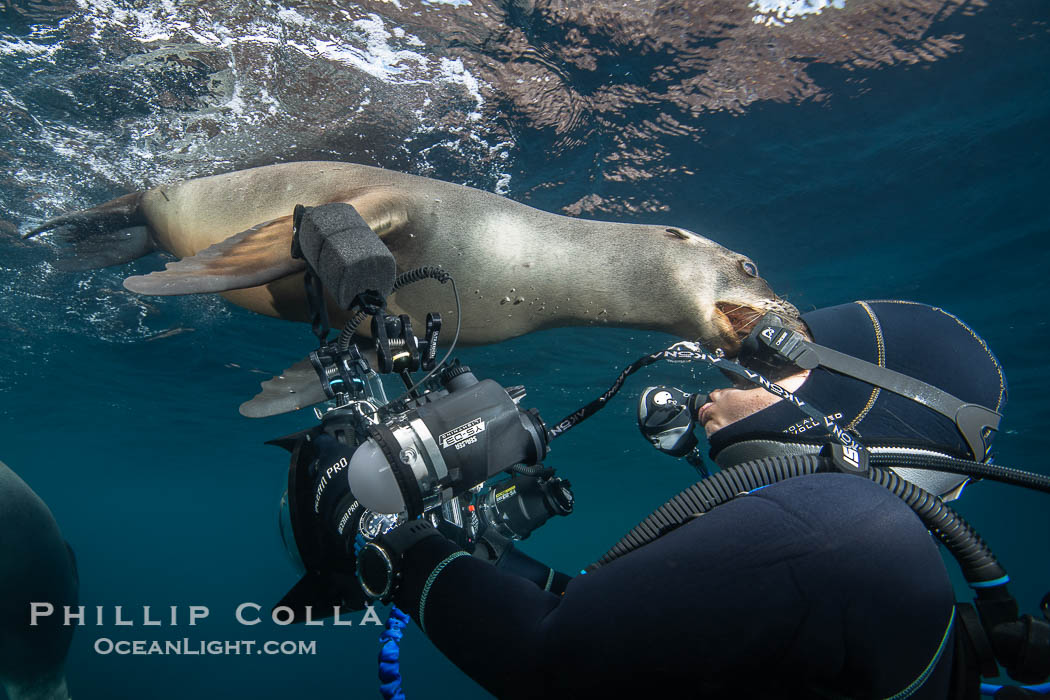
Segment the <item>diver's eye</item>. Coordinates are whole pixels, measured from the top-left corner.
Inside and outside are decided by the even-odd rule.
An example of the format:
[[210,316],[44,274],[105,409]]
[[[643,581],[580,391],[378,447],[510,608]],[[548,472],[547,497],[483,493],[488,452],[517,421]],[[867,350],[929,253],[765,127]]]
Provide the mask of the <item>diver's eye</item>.
[[752,262],[748,260],[743,260],[741,263],[741,267],[746,274],[752,277],[758,277],[759,275],[757,266]]

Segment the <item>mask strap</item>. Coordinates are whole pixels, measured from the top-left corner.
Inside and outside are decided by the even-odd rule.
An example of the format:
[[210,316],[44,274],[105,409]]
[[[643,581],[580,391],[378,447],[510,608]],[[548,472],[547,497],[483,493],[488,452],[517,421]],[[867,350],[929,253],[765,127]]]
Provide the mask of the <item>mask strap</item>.
[[983,430],[998,431],[1001,414],[979,405],[965,402],[938,388],[914,378],[806,340],[801,334],[782,326],[775,315],[767,314],[748,338],[750,351],[779,363],[790,363],[805,370],[821,367],[886,390],[921,404],[953,421],[976,459],[983,459],[987,453]]

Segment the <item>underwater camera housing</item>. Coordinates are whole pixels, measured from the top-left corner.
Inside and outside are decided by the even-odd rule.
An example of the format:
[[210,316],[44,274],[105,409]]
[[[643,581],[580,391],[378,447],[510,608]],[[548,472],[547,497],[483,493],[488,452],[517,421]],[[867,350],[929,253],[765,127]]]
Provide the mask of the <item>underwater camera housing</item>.
[[[478,538],[490,529],[512,539],[523,539],[553,515],[572,512],[572,496],[568,483],[553,476],[552,469],[542,469],[495,482],[488,490],[482,484],[501,471],[523,464],[535,465],[546,451],[545,429],[535,412],[521,410],[509,393],[493,380],[478,381],[466,366],[456,365],[441,375],[444,386],[430,389],[409,402],[414,407],[399,412],[381,404],[376,414],[361,410],[357,401],[328,409],[317,427],[272,442],[292,451],[287,490],[282,498],[279,525],[285,549],[303,577],[278,605],[292,609],[296,621],[306,618],[308,605],[313,620],[332,614],[334,608],[360,609],[366,604],[355,577],[355,549],[408,520],[422,515],[462,547],[472,550]],[[369,403],[383,400],[372,393]],[[401,504],[398,510],[390,509],[389,503]]]
[[[425,338],[415,337],[409,317],[388,315],[383,294],[372,289],[358,291],[350,300],[350,319],[336,341],[328,342],[324,293],[310,260],[310,251],[322,248],[298,237],[319,230],[360,237],[375,236],[348,204],[312,217],[322,207],[296,209],[296,247],[307,259],[307,290],[320,347],[308,357],[329,407],[313,409],[321,424],[270,442],[291,451],[287,490],[281,500],[279,526],[285,549],[303,577],[277,605],[290,608],[295,622],[331,616],[338,608],[363,609],[367,601],[355,574],[357,550],[408,519],[427,518],[453,541],[470,551],[487,530],[520,540],[555,514],[566,515],[573,509],[570,485],[539,464],[547,453],[549,432],[536,411],[519,408],[525,387],[505,388],[491,379],[480,380],[458,361],[446,364],[456,340],[440,363],[434,361],[442,321],[437,313],[427,314]],[[387,285],[379,274],[368,278],[376,287],[389,292],[428,278],[456,284],[441,268],[422,268],[403,274]],[[372,316],[370,348],[377,358],[371,363],[352,336],[368,315]],[[398,374],[408,389],[401,396],[388,400],[379,374]],[[492,486],[499,498],[485,490],[484,483],[505,469],[517,474]],[[355,241],[347,250],[377,250],[376,246]],[[344,275],[338,297],[349,298]],[[413,383],[411,372],[425,370],[425,377]]]
[[385,514],[406,513],[408,518],[414,518],[516,464],[532,465],[543,459],[547,450],[546,431],[537,412],[519,409],[517,403],[525,394],[523,387],[504,388],[491,379],[479,381],[467,367],[456,365],[441,373],[442,390],[429,391],[415,402],[420,405],[367,426],[369,439],[355,452],[349,466],[349,486],[368,509]]

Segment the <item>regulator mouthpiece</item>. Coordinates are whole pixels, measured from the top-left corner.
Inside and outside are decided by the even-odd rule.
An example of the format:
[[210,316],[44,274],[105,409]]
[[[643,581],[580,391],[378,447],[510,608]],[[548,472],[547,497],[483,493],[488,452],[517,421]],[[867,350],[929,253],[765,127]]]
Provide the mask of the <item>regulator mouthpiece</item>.
[[697,409],[706,401],[707,394],[689,394],[675,387],[655,386],[645,390],[640,399],[638,410],[638,426],[644,437],[659,450],[674,457],[682,457],[691,453],[698,443],[694,432]]

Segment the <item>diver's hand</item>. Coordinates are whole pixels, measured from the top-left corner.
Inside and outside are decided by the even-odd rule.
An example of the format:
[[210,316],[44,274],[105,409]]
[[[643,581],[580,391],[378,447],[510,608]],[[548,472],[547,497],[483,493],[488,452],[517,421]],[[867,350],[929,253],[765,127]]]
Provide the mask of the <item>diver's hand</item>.
[[493,528],[489,528],[478,539],[473,553],[474,557],[485,561],[502,570],[533,582],[536,586],[559,595],[564,592],[570,577],[553,569],[529,556],[515,546],[514,542]]
[[473,552],[473,556],[494,565],[498,566],[500,561],[508,551],[514,548],[513,540],[499,533],[495,528],[489,527],[479,535]]

